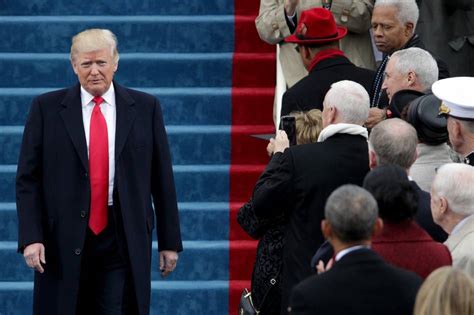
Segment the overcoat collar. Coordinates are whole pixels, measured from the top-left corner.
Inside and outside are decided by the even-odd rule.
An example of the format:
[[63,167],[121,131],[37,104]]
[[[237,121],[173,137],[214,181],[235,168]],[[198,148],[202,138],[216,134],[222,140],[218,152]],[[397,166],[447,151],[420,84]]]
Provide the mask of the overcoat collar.
[[468,234],[474,233],[474,215],[471,215],[464,224],[455,234],[451,234],[445,242],[444,244],[449,248],[451,252],[455,250],[455,249]]
[[[67,131],[85,169],[88,173],[89,167],[88,162],[87,147],[83,123],[82,112],[82,107],[80,93],[80,84],[78,83],[69,89],[61,103],[63,107],[60,113],[65,125]],[[123,148],[134,121],[135,117],[135,102],[123,86],[121,86],[114,81],[114,85],[116,102],[116,125],[115,148],[115,159],[117,161]]]

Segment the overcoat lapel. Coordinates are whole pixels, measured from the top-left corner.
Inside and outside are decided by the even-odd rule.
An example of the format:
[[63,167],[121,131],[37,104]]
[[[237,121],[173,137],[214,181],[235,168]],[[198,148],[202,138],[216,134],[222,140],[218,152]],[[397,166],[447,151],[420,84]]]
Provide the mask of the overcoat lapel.
[[122,151],[127,139],[136,116],[135,107],[135,102],[123,87],[118,84],[114,82],[115,95],[116,99],[116,127],[115,150],[115,160],[117,161]]
[[83,122],[82,109],[80,93],[80,85],[78,84],[70,89],[61,103],[64,108],[60,111],[60,115],[62,118],[66,129],[86,171],[89,171],[87,148]]

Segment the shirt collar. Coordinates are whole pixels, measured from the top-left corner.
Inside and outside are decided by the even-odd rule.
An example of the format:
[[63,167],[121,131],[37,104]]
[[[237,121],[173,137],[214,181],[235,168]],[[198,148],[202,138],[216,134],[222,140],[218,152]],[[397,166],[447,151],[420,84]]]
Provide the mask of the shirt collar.
[[336,255],[335,260],[335,261],[339,261],[341,258],[349,253],[359,249],[366,248],[370,248],[369,246],[363,245],[356,245],[342,250]]
[[[81,84],[81,97],[82,107],[85,107],[91,103],[94,97],[94,96],[84,89]],[[112,82],[109,88],[102,96],[106,104],[110,105],[114,104],[113,100],[114,96],[114,85]]]
[[453,235],[458,232],[461,228],[467,221],[472,215],[468,216],[463,219],[455,226],[450,234]]

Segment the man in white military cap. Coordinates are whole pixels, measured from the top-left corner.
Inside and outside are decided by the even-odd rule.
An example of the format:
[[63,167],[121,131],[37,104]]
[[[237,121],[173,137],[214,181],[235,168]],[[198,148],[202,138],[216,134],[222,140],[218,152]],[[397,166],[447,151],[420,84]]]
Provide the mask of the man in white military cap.
[[449,138],[454,150],[461,155],[464,163],[474,166],[474,77],[454,77],[437,81],[433,84],[432,89],[433,93],[442,101],[440,108],[440,114],[447,115],[447,126],[449,134]]

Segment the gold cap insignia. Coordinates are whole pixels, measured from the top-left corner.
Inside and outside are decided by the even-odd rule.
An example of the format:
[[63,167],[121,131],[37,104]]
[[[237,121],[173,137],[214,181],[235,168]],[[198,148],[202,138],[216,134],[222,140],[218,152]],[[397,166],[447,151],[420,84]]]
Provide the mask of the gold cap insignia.
[[439,115],[448,115],[450,111],[449,107],[443,102],[442,102],[439,108]]

